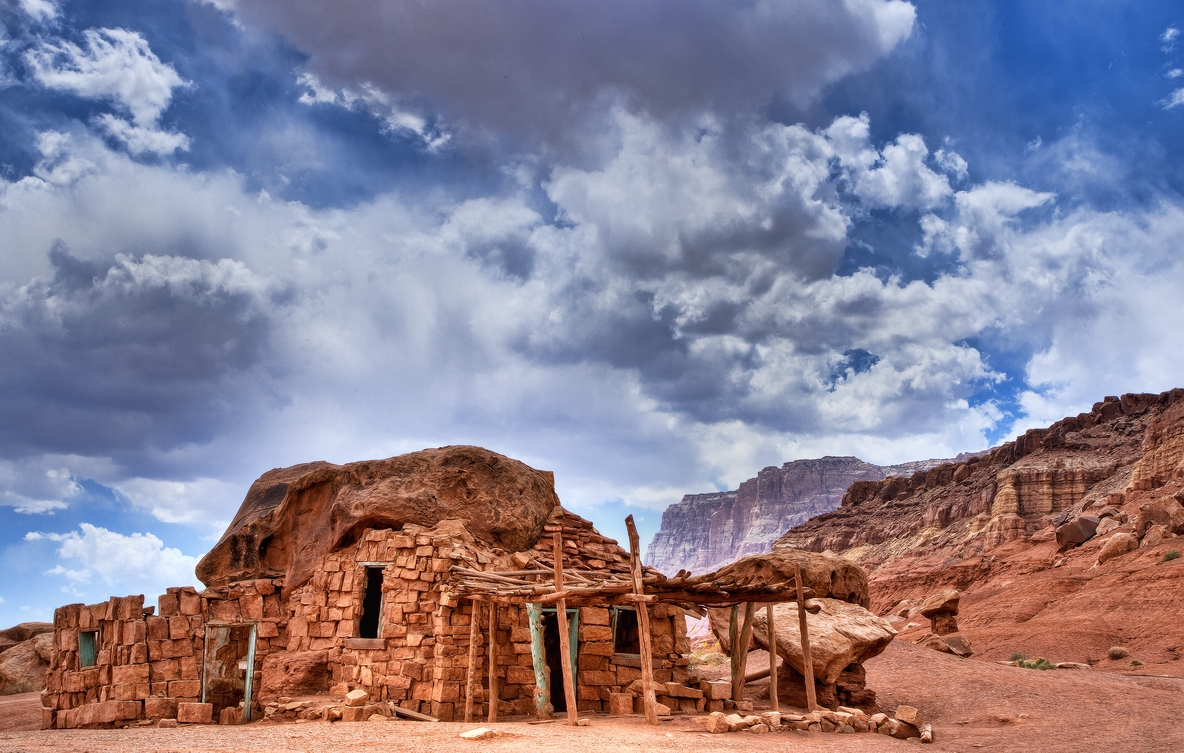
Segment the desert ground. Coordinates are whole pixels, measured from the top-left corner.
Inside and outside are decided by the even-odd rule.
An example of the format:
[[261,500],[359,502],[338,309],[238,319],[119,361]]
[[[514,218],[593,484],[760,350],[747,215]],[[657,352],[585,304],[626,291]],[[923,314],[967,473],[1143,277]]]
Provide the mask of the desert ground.
[[[878,691],[880,704],[887,712],[904,703],[918,707],[936,731],[932,752],[968,753],[1006,751],[1077,753],[1084,751],[1175,751],[1184,749],[1184,728],[1179,717],[1184,705],[1184,677],[1131,675],[1095,670],[1029,670],[972,659],[961,659],[898,641],[867,664],[870,687]],[[466,750],[562,752],[692,750],[749,751],[755,744],[766,750],[823,751],[899,751],[921,748],[918,740],[903,741],[876,734],[773,733],[757,736],[744,732],[709,736],[691,717],[677,716],[655,728],[647,728],[640,717],[592,716],[588,727],[569,727],[561,723],[535,724],[512,720],[489,725],[506,736],[478,741],[459,740],[459,733],[486,724],[397,722],[347,724],[322,722],[290,724],[258,723],[241,727],[196,726],[167,729],[136,727],[118,730],[39,730],[40,712],[37,693],[0,698],[0,751],[75,751],[123,753],[130,750],[175,751],[443,751]],[[767,664],[767,657],[753,652],[750,670]],[[768,682],[753,683],[750,696],[764,695]],[[1140,675],[1166,674],[1170,666],[1158,665]]]

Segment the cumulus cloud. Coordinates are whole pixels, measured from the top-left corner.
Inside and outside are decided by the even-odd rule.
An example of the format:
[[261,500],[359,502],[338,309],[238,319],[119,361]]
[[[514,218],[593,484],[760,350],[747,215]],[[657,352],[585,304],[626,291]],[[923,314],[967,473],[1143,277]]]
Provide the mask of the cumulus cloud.
[[19,4],[22,10],[30,17],[38,21],[45,21],[56,17],[58,13],[56,5],[50,0],[19,0]]
[[1179,106],[1184,105],[1184,88],[1179,88],[1174,91],[1166,98],[1160,102],[1161,106],[1165,109],[1172,109]]
[[448,122],[467,123],[473,131],[508,131],[557,142],[574,129],[587,136],[586,117],[598,120],[606,104],[624,100],[630,108],[657,115],[754,107],[780,95],[802,101],[814,96],[822,86],[872,63],[911,34],[915,18],[913,5],[897,0],[847,0],[838,3],[807,0],[740,2],[646,0],[587,3],[574,0],[469,0],[460,4],[412,3],[389,4],[375,0],[347,0],[331,7],[315,2],[241,1],[233,5],[236,16],[249,24],[274,28],[311,56],[310,71],[335,86],[355,87],[368,84],[405,102],[426,103]]
[[326,87],[314,74],[303,72],[297,76],[297,83],[306,90],[297,101],[308,106],[327,105],[367,111],[382,121],[387,131],[395,133],[409,133],[418,137],[429,151],[439,150],[451,140],[451,133],[430,122],[428,118],[404,106],[393,97],[370,84],[336,90]]
[[71,92],[84,98],[109,100],[132,115],[132,123],[108,115],[100,116],[99,127],[113,137],[126,142],[133,153],[152,152],[165,155],[188,147],[187,136],[159,131],[159,118],[171,101],[174,88],[190,85],[171,66],[161,61],[138,32],[121,29],[85,29],[82,47],[67,40],[40,43],[26,52],[25,58],[34,78],[43,86]]
[[186,555],[176,548],[166,547],[160,539],[151,533],[135,533],[125,535],[83,522],[79,529],[65,534],[32,532],[26,534],[25,541],[49,540],[59,544],[57,552],[61,562],[45,574],[66,578],[67,582],[61,590],[81,596],[86,594],[97,576],[103,585],[91,595],[97,595],[99,591],[122,590],[133,593],[142,592],[150,598],[163,592],[167,587],[195,584],[196,557]]
[[[852,191],[870,208],[890,208],[931,209],[945,202],[952,194],[948,178],[932,170],[926,163],[929,158],[929,151],[922,138],[915,134],[902,134],[879,151],[870,142],[870,120],[865,112],[858,119],[848,116],[840,117],[825,131],[852,184]],[[966,165],[957,154],[942,153],[937,162],[944,169],[951,168],[951,172],[964,174]]]

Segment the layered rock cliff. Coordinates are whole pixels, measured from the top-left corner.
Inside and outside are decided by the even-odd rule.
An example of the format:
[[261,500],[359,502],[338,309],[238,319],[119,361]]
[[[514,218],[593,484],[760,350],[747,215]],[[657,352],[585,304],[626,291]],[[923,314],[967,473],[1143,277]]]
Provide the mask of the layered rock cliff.
[[845,491],[853,482],[878,480],[891,476],[922,471],[949,461],[929,460],[893,466],[877,466],[853,457],[829,457],[788,462],[780,467],[767,467],[733,491],[687,495],[663,513],[662,522],[647,551],[646,563],[668,574],[682,569],[704,573],[743,556],[770,551],[773,544],[787,529],[837,508]]
[[[1144,664],[1180,662],[1184,649],[1184,569],[1170,552],[1184,548],[1184,428],[1184,389],[1157,394],[1134,394],[1106,398],[1087,412],[1029,432],[981,457],[941,465],[912,475],[853,482],[837,510],[814,518],[788,531],[774,547],[837,552],[869,570],[873,611],[884,613],[902,600],[916,601],[945,588],[961,589],[959,628],[974,641],[976,657],[999,659],[1016,652],[1119,669],[1128,665],[1105,657],[1110,646],[1123,646]],[[1067,524],[1083,528],[1083,536],[1069,537]],[[1173,675],[1184,674],[1184,669],[1173,663]]]

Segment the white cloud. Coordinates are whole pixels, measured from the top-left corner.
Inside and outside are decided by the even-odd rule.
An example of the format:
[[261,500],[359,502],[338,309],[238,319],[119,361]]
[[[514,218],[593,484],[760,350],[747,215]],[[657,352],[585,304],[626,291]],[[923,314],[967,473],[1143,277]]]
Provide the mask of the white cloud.
[[102,114],[95,120],[102,131],[126,144],[129,152],[135,156],[148,152],[160,155],[167,155],[179,150],[187,150],[189,146],[189,138],[183,134],[162,131],[153,127],[148,128],[132,124],[109,114]]
[[58,10],[55,4],[49,0],[19,0],[19,4],[26,14],[35,20],[42,21],[51,19],[57,16]]
[[137,478],[119,481],[117,486],[136,506],[148,510],[159,520],[170,523],[224,523],[232,518],[245,493],[245,489],[238,485],[215,479],[203,478],[184,482]]
[[1184,88],[1179,88],[1174,91],[1164,100],[1159,103],[1165,109],[1172,109],[1179,106],[1184,105]]
[[[914,134],[903,134],[879,151],[870,143],[870,120],[865,112],[858,119],[848,116],[837,118],[825,132],[852,183],[852,190],[870,207],[932,209],[944,203],[953,193],[947,177],[933,171],[926,163],[929,152],[922,138]],[[937,160],[942,168],[957,175],[965,172],[966,164],[957,154],[946,154],[943,150]]]
[[[152,533],[136,533],[124,535],[83,522],[79,531],[64,534],[31,532],[24,537],[28,541],[48,540],[60,544],[57,553],[62,562],[50,569],[45,574],[64,577],[70,582],[62,590],[81,595],[98,578],[102,583],[102,589],[142,592],[150,598],[164,592],[165,587],[196,584],[194,569],[198,559],[166,545]],[[97,595],[97,588],[90,595]]]
[[306,89],[297,100],[304,105],[332,105],[350,109],[366,110],[384,122],[386,131],[396,133],[411,133],[418,137],[429,151],[438,151],[451,141],[452,134],[440,127],[429,123],[428,118],[401,105],[395,98],[371,84],[365,83],[359,86],[335,90],[325,86],[314,74],[303,72],[297,76],[297,83]]
[[35,79],[46,87],[71,92],[84,98],[110,100],[132,115],[132,123],[107,114],[99,117],[97,123],[102,130],[125,143],[133,154],[148,152],[164,155],[188,147],[188,138],[184,135],[165,132],[159,129],[159,118],[170,103],[174,89],[192,85],[177,74],[171,65],[163,63],[150,48],[147,41],[137,32],[116,28],[84,30],[85,48],[68,41],[43,42],[26,52],[25,57]]
[[1165,77],[1171,79],[1175,79],[1184,76],[1184,69],[1178,68],[1174,68],[1169,70],[1165,73]]
[[1166,53],[1171,51],[1174,47],[1180,35],[1180,29],[1173,27],[1167,27],[1160,37],[1161,47],[1162,51]]

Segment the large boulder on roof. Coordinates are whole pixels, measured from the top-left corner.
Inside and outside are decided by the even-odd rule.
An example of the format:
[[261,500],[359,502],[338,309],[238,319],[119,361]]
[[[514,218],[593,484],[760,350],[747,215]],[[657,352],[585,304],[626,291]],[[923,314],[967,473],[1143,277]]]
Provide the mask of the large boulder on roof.
[[458,519],[478,542],[510,551],[526,550],[537,542],[547,518],[558,503],[552,472],[535,470],[521,462],[476,446],[451,446],[406,454],[385,460],[365,461],[340,466],[320,461],[267,472],[251,486],[240,509],[221,539],[197,565],[197,577],[208,586],[220,586],[232,581],[268,577],[284,577],[285,592],[305,584],[326,553],[355,542],[365,529],[400,528],[409,522],[430,527],[445,519]]

